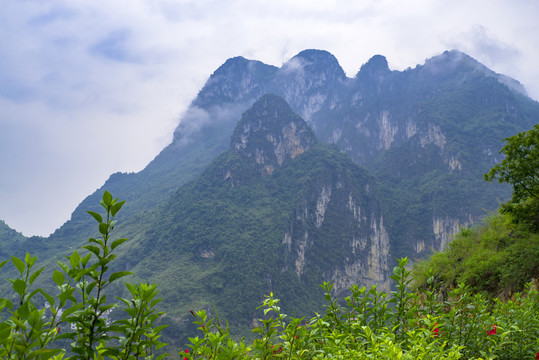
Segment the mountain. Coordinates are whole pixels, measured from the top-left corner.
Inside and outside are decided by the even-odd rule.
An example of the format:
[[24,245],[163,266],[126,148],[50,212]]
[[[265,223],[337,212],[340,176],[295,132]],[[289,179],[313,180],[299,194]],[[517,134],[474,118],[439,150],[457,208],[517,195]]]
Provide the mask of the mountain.
[[323,50],[304,50],[278,68],[241,57],[230,58],[212,74],[184,114],[171,142],[141,173],[113,174],[101,188],[82,202],[73,213],[71,219],[48,238],[31,239],[32,249],[39,249],[40,256],[50,260],[95,235],[93,220],[84,210],[99,210],[99,198],[105,189],[127,202],[119,219],[121,232],[131,239],[117,266],[134,270],[140,280],[160,282],[166,311],[176,317],[187,308],[216,304],[239,323],[251,320],[262,295],[273,290],[290,309],[314,310],[320,302],[316,284],[332,280],[338,293],[354,282],[385,284],[395,257],[420,258],[445,247],[461,226],[471,225],[509,196],[510,188],[484,182],[481,176],[500,160],[501,139],[531,128],[539,120],[539,104],[526,96],[519,82],[494,72],[467,55],[457,51],[447,51],[403,72],[391,70],[384,55],[374,55],[352,78],[348,78],[333,55]]
[[11,254],[12,256],[11,250],[18,248],[25,242],[26,238],[25,236],[13,229],[8,226],[4,221],[0,220],[0,259],[8,259]]
[[241,57],[231,58],[212,74],[182,118],[171,143],[141,172],[134,174],[115,174],[97,191],[82,202],[69,221],[52,235],[48,242],[61,245],[76,237],[84,238],[91,232],[91,222],[83,210],[94,209],[104,188],[127,200],[124,219],[163,203],[183,184],[195,178],[219,154],[227,149],[229,137],[242,113],[264,93],[273,93],[283,97],[297,114],[304,118],[322,142],[335,145],[356,163],[365,167],[379,179],[392,241],[399,254],[414,254],[420,256],[431,249],[442,249],[460,226],[472,224],[509,195],[509,189],[483,182],[481,175],[499,160],[500,139],[528,129],[538,121],[539,105],[525,95],[525,90],[517,81],[495,73],[467,55],[457,51],[447,51],[426,61],[424,65],[402,71],[390,71],[385,56],[376,55],[363,65],[354,78],[348,78],[333,55],[322,50],[304,50],[279,68]]
[[141,280],[160,283],[164,307],[170,316],[185,316],[190,310],[215,304],[223,317],[235,325],[247,326],[261,316],[255,309],[271,290],[279,295],[285,308],[298,314],[310,314],[318,310],[323,298],[318,286],[322,280],[334,281],[336,293],[341,293],[355,282],[388,285],[389,257],[389,240],[377,196],[375,180],[343,154],[319,142],[304,120],[293,112],[289,105],[278,95],[264,95],[243,114],[233,133],[228,150],[216,158],[198,178],[182,187],[163,205],[124,225],[135,234],[127,251],[118,257],[117,268],[129,268]]

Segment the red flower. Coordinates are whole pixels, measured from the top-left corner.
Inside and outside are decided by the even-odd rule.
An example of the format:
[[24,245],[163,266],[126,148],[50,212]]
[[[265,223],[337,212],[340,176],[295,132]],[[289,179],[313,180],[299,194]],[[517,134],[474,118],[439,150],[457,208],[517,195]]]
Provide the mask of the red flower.
[[498,325],[494,324],[493,323],[492,328],[490,331],[487,331],[487,335],[496,335],[497,326]]
[[[190,350],[186,349],[184,351],[186,354],[190,352],[188,351]],[[188,360],[188,358],[186,357],[184,357],[183,360]]]
[[434,326],[435,326],[433,330],[434,337],[437,338],[439,335],[439,328],[437,326],[437,322],[435,322]]
[[536,360],[539,360],[539,352],[537,352],[536,356]]

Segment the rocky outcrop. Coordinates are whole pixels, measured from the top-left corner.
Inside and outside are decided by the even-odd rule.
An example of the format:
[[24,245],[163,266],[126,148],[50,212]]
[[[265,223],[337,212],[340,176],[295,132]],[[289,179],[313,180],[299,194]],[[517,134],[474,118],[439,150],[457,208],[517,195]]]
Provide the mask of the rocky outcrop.
[[474,222],[471,215],[469,215],[463,220],[447,216],[439,217],[433,215],[432,221],[432,225],[434,236],[434,244],[437,251],[443,251],[448,243],[452,241],[454,236],[460,232],[460,230],[469,226]]
[[247,111],[243,115],[234,132],[231,142],[231,148],[238,152],[241,156],[251,159],[260,173],[264,175],[272,174],[275,169],[281,167],[287,159],[292,159],[310,149],[317,141],[315,136],[304,120],[294,113],[290,107],[281,97],[267,94],[263,96]]

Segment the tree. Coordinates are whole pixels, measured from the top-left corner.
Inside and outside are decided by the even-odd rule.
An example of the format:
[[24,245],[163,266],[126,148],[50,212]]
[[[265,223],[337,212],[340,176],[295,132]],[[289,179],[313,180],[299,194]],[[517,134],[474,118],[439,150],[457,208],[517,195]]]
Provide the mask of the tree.
[[516,205],[529,198],[539,199],[539,124],[536,124],[533,128],[527,131],[505,139],[506,145],[499,151],[507,156],[501,162],[493,167],[484,177],[488,181],[492,181],[496,179],[501,183],[508,183],[512,185],[513,189],[512,198],[510,202]]

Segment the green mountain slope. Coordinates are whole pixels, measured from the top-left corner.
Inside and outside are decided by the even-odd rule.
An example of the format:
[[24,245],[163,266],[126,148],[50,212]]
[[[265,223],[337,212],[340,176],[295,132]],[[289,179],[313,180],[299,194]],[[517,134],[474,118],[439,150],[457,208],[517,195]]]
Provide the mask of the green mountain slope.
[[13,249],[19,248],[26,239],[24,235],[9,227],[5,222],[0,220],[0,259],[7,259],[12,254],[11,251]]
[[284,100],[274,95],[265,95],[244,114],[234,133],[229,150],[220,156],[194,181],[182,187],[162,206],[123,226],[127,232],[135,234],[117,266],[131,269],[140,280],[160,282],[164,306],[169,315],[185,317],[190,309],[207,307],[214,303],[223,315],[234,324],[249,325],[257,316],[254,310],[270,291],[279,292],[284,308],[299,313],[313,313],[321,303],[322,294],[318,286],[323,280],[334,280],[336,292],[341,292],[354,283],[387,283],[389,244],[376,194],[374,179],[344,155],[319,143],[304,121],[292,112]]

